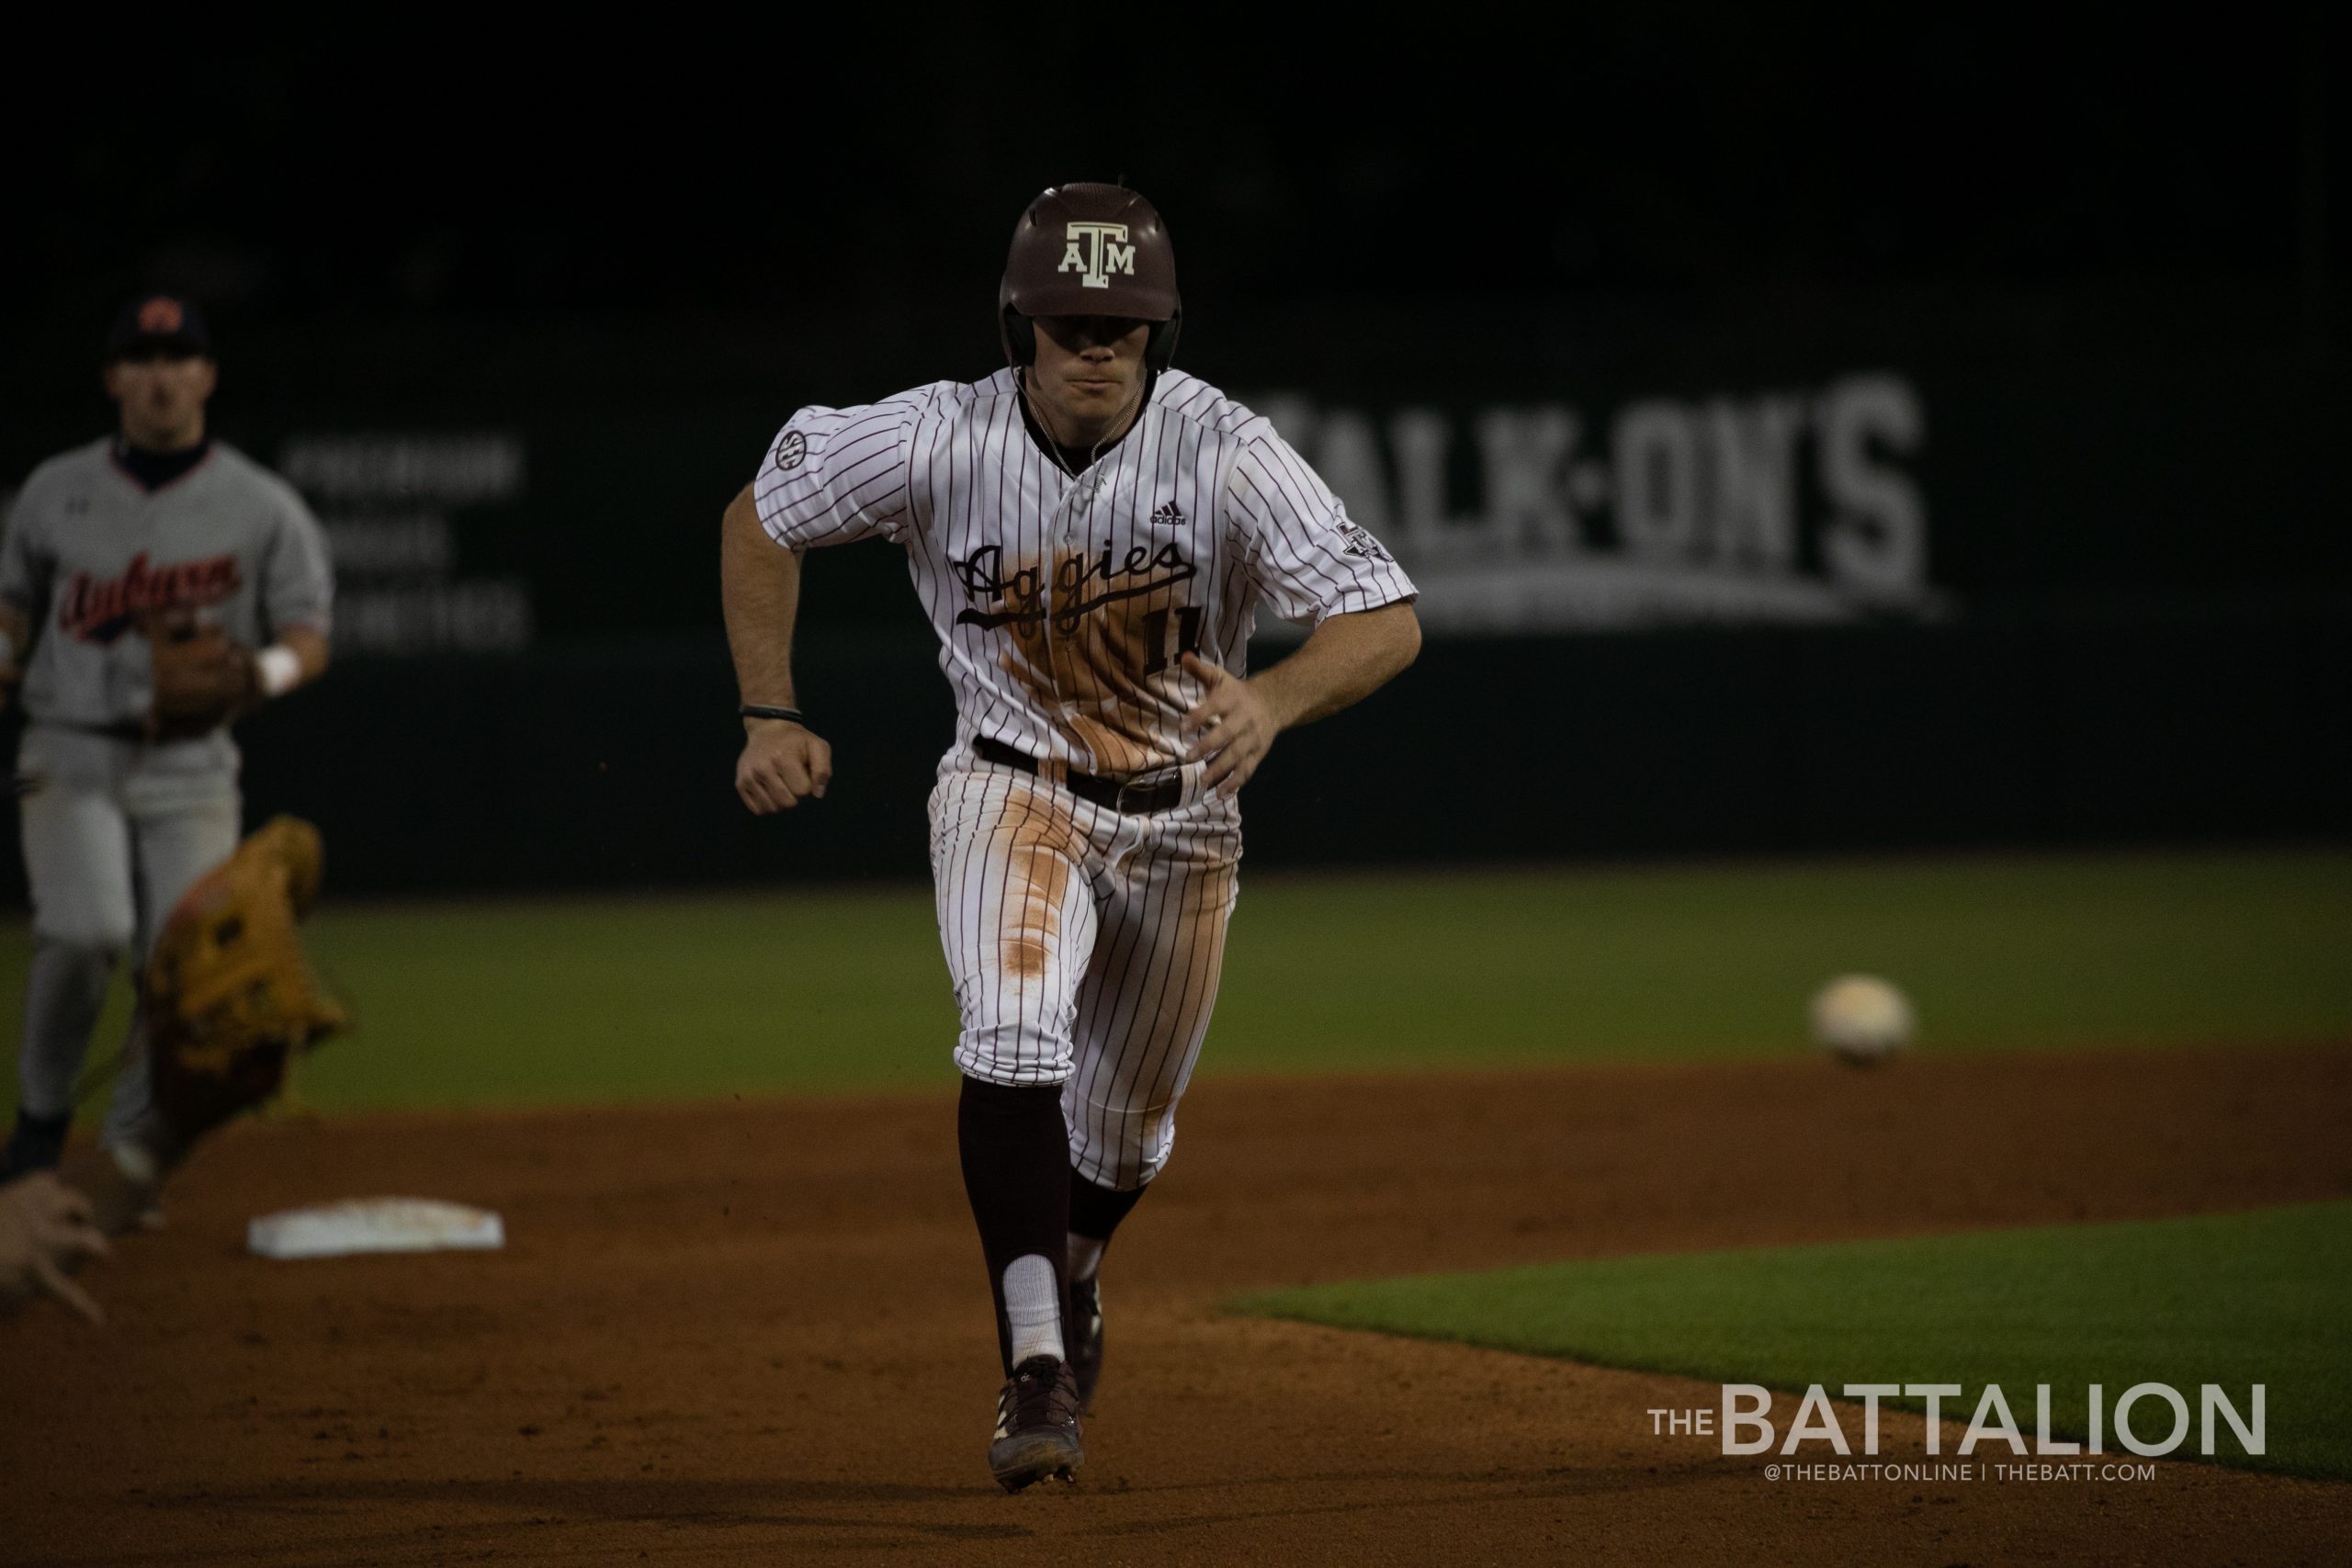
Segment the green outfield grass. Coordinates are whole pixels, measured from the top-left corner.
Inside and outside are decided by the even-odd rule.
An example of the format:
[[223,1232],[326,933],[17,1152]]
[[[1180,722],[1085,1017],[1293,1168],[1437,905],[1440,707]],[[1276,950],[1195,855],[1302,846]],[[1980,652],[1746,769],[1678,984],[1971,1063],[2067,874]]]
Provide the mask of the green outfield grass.
[[[2352,1039],[2352,852],[2283,852],[1245,878],[1204,1072],[1334,1070],[1758,1055],[1804,1050],[1803,1009],[1819,982],[1845,969],[1884,973],[1914,996],[1928,1051]],[[646,1097],[945,1085],[955,1020],[927,891],[917,889],[560,901],[327,906],[310,927],[319,961],[356,1003],[365,1033],[325,1051],[304,1073],[303,1092],[321,1107],[595,1101]],[[21,926],[0,937],[0,1008],[19,1014],[27,937]]]
[[[1234,1303],[1243,1313],[1455,1341],[1723,1382],[1753,1382],[1795,1393],[1820,1382],[1834,1395],[1848,1383],[1961,1383],[1966,1392],[1942,1407],[1944,1453],[1952,1454],[1987,1383],[1999,1383],[2028,1443],[2034,1439],[2036,1384],[2051,1384],[2053,1436],[2084,1438],[2087,1387],[2101,1385],[2107,1408],[2140,1382],[2169,1383],[2188,1398],[2193,1426],[2178,1458],[2198,1457],[2200,1384],[2215,1382],[2249,1422],[2252,1384],[2266,1384],[2267,1454],[2248,1458],[2223,1420],[2216,1419],[2216,1461],[2335,1479],[2352,1479],[2352,1202],[2336,1201],[2221,1216],[1760,1250],[1610,1258],[1474,1274],[1422,1277],[1261,1293]],[[2173,1419],[2162,1401],[2134,1406],[2132,1427],[2143,1442],[2162,1443]],[[1784,1440],[1798,1402],[1775,1399],[1773,1423]],[[1977,1445],[1978,1459],[2015,1458],[2006,1439]],[[1841,1422],[1858,1453],[1863,1430],[1858,1416]],[[1812,1459],[1835,1457],[1826,1441],[1799,1449]],[[2109,1419],[2105,1450],[2121,1453]]]

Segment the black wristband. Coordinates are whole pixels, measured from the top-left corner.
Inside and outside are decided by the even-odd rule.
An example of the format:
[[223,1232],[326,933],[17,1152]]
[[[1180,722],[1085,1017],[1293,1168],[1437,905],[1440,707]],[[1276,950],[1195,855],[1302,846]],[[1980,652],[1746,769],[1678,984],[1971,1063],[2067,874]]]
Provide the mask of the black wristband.
[[797,708],[739,703],[739,716],[791,721],[797,723],[805,722],[803,714]]

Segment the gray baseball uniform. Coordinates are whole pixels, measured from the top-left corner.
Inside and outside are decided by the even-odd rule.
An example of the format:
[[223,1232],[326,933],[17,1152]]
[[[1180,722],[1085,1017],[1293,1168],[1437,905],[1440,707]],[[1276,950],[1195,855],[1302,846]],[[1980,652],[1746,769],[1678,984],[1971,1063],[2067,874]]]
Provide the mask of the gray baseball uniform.
[[[110,437],[62,454],[35,469],[13,507],[0,547],[0,598],[31,622],[32,651],[21,694],[28,724],[19,747],[17,781],[35,942],[19,1067],[20,1107],[31,1115],[56,1116],[70,1110],[72,1091],[115,965],[128,949],[143,960],[156,931],[190,884],[233,852],[240,833],[239,752],[225,726],[206,736],[151,745],[141,735],[152,695],[151,652],[142,624],[152,615],[192,615],[254,648],[291,626],[328,630],[334,582],[323,533],[292,487],[234,449],[216,442],[193,468],[151,491],[119,464]],[[134,1051],[117,1088],[104,1135],[118,1139],[146,1109],[148,1093],[141,1054]]]

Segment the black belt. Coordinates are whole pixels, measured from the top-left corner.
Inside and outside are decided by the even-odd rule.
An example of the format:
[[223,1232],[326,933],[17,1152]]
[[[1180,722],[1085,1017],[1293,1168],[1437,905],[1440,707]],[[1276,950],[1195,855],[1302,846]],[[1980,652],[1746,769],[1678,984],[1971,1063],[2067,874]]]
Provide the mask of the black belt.
[[128,720],[106,724],[90,724],[54,720],[41,722],[54,727],[119,740],[145,742],[152,739],[147,725],[141,721]]
[[[1072,771],[1060,781],[1073,794],[1098,806],[1128,814],[1151,814],[1180,805],[1184,788],[1180,775],[1148,783],[1127,783]],[[1038,761],[1021,750],[988,737],[975,739],[974,751],[980,759],[1034,774],[1040,773]]]

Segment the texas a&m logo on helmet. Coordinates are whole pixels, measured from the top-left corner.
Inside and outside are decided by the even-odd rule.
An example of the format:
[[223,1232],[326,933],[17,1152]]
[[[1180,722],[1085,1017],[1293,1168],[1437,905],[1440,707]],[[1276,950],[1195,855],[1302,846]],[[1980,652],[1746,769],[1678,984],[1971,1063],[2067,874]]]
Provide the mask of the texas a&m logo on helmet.
[[1058,273],[1080,272],[1081,286],[1091,288],[1108,288],[1113,271],[1131,276],[1135,276],[1136,249],[1129,241],[1127,224],[1095,221],[1071,221],[1066,225],[1067,238],[1064,252],[1057,269]]

